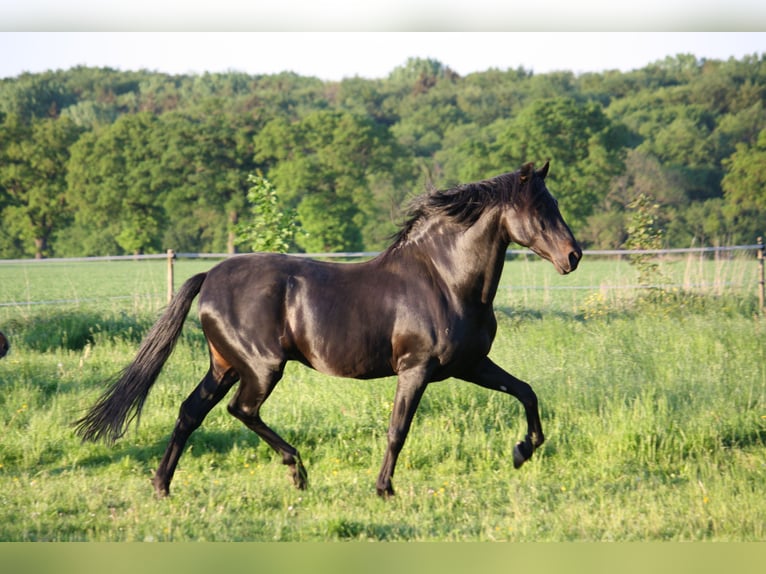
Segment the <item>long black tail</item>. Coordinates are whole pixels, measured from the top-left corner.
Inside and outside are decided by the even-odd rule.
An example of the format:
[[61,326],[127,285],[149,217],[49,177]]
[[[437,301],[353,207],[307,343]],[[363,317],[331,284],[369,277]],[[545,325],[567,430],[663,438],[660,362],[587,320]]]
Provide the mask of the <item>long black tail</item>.
[[84,440],[113,442],[123,435],[131,421],[140,415],[145,399],[174,348],[193,300],[197,296],[206,277],[206,273],[201,273],[187,280],[172,300],[162,316],[155,324],[144,339],[134,360],[118,377],[84,417],[75,422],[76,432]]

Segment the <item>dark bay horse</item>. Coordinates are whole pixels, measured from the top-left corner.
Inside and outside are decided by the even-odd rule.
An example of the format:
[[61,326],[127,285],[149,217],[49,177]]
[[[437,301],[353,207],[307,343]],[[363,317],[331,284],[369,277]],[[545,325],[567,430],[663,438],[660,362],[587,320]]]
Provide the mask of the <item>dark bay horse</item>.
[[0,331],[0,358],[4,357],[7,353],[10,347],[10,346],[7,339],[4,334]]
[[194,298],[199,294],[199,315],[211,358],[209,371],[181,406],[172,436],[152,482],[158,495],[165,497],[186,441],[208,413],[238,381],[239,385],[228,405],[228,410],[281,455],[297,488],[305,488],[308,477],[297,451],[263,421],[258,412],[282,375],[286,362],[293,359],[326,374],[363,379],[396,375],[398,380],[384,458],[376,486],[379,496],[393,495],[393,471],[420,400],[428,383],[454,377],[515,396],[524,406],[528,427],[527,436],[513,448],[514,467],[520,467],[544,441],[535,394],[528,384],[510,375],[487,357],[498,327],[492,307],[510,241],[521,244],[552,263],[561,275],[575,270],[583,254],[545,184],[548,162],[537,172],[530,163],[515,172],[423,196],[414,205],[410,216],[389,248],[370,261],[350,264],[321,262],[287,255],[259,253],[233,257],[186,281],[142,343],[136,357],[86,415],[75,424],[83,440],[117,440],[141,410],[150,389],[174,347]]

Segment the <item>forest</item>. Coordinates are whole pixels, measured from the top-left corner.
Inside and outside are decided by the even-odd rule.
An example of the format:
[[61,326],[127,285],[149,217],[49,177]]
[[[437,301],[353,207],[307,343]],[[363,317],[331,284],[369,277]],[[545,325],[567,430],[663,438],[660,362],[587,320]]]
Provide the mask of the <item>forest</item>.
[[382,249],[405,218],[409,200],[432,187],[444,188],[518,169],[523,163],[552,161],[548,185],[579,240],[589,248],[620,248],[628,243],[632,209],[648,209],[666,247],[751,243],[766,230],[766,54],[719,62],[681,53],[629,72],[535,74],[527,69],[493,69],[461,76],[440,60],[412,58],[380,79],[349,78],[332,82],[295,74],[253,75],[238,72],[172,75],[147,70],[131,71],[84,67],[0,79],[0,258],[55,257],[153,253],[171,249],[181,252],[235,252],[238,248],[236,231],[254,212],[247,196],[254,174],[266,179],[282,212],[294,214],[297,228],[290,250],[315,253]]

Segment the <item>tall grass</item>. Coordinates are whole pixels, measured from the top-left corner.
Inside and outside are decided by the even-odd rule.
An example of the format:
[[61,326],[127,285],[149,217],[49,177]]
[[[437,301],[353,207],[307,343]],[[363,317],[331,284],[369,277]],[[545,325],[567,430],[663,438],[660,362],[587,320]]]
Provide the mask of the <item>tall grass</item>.
[[[20,307],[2,309],[0,329],[11,335],[12,353],[0,362],[0,540],[451,540],[559,541],[564,540],[765,540],[766,504],[766,364],[763,320],[756,316],[752,293],[688,296],[685,290],[669,303],[626,298],[625,290],[611,289],[595,313],[592,290],[565,289],[582,270],[581,285],[617,285],[631,280],[629,268],[620,267],[622,277],[584,265],[578,273],[562,279],[537,262],[510,262],[498,301],[499,330],[492,358],[535,387],[547,441],[521,470],[513,470],[512,447],[524,434],[523,410],[515,400],[453,379],[430,386],[417,413],[394,480],[397,496],[385,502],[375,496],[375,479],[382,460],[395,380],[357,381],[334,379],[293,364],[263,408],[263,417],[299,449],[309,472],[309,490],[295,491],[278,456],[221,407],[215,408],[191,439],[166,500],[155,500],[149,480],[165,448],[179,405],[206,371],[206,353],[199,327],[193,319],[148,400],[141,423],[113,447],[79,443],[69,426],[103,391],[103,380],[133,359],[137,343],[156,315],[157,308],[121,309],[112,302],[95,309],[83,304],[64,309]],[[716,273],[713,265],[699,271],[680,261],[673,273]],[[73,344],[74,331],[87,333],[82,343]],[[526,285],[549,285],[547,290],[520,289]]]

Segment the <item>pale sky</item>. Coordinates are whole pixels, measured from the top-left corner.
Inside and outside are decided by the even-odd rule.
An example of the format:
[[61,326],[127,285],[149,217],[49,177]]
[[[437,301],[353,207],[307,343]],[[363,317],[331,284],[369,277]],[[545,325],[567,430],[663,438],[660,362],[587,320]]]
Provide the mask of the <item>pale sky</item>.
[[668,56],[690,53],[700,58],[725,60],[731,57],[766,53],[766,32],[365,32],[25,32],[3,31],[0,25],[0,78],[14,77],[25,71],[34,72],[84,65],[130,70],[146,69],[174,74],[213,72],[232,70],[255,74],[267,74],[290,71],[327,80],[337,80],[347,77],[383,78],[411,57],[434,58],[462,75],[494,68],[504,70],[521,66],[536,73],[564,70],[580,73],[615,69],[626,71],[639,68]]
[[766,3],[762,0],[636,0],[629,2],[614,0],[0,0],[0,30],[13,31],[235,31],[395,31],[693,31],[760,31],[766,29]]

